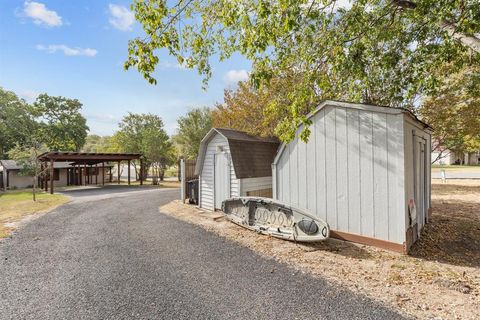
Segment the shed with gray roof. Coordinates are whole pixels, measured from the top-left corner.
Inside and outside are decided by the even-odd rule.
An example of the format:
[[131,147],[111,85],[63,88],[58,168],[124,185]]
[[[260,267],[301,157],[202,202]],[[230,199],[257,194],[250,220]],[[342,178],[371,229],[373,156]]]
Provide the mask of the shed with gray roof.
[[253,136],[241,131],[222,128],[212,128],[201,142],[195,170],[195,174],[199,176],[199,206],[210,210],[221,209],[221,202],[228,198],[238,196],[272,196],[272,174],[271,165],[280,144],[277,139]]

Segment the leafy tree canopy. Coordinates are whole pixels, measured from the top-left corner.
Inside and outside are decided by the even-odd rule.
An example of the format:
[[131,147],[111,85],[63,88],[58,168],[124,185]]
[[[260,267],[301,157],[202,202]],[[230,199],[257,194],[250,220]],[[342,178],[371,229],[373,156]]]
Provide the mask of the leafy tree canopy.
[[163,179],[163,173],[166,166],[172,162],[173,149],[172,144],[165,130],[163,121],[158,115],[150,114],[138,114],[128,113],[119,124],[119,129],[113,138],[121,152],[140,153],[144,155],[145,168],[153,167],[158,169],[158,176]]
[[103,152],[117,152],[118,148],[117,144],[114,143],[114,139],[110,136],[101,136],[93,134],[94,135],[87,135],[85,143],[82,148],[82,152],[100,153]]
[[[247,132],[251,134],[267,137],[277,136],[281,137],[286,131],[282,128],[289,127],[293,120],[291,113],[285,108],[278,107],[291,105],[292,101],[288,91],[284,88],[290,88],[296,85],[301,79],[301,75],[290,72],[284,77],[271,79],[269,86],[263,86],[260,88],[255,88],[248,82],[240,82],[235,90],[225,90],[223,103],[217,103],[212,114],[215,127],[224,127],[231,128]],[[298,114],[305,115],[315,106],[308,104],[298,106]],[[284,140],[288,140],[288,136],[284,136]],[[319,101],[323,97],[318,97]]]
[[89,129],[86,124],[86,120],[80,112],[82,105],[77,99],[70,99],[62,97],[55,97],[44,94],[40,94],[37,98],[33,105],[35,114],[40,122],[38,133],[44,143],[50,150],[67,151],[79,151],[84,144]]
[[464,68],[457,72],[452,71],[452,65],[445,65],[437,71],[438,77],[442,81],[436,94],[425,98],[419,110],[419,112],[423,119],[433,127],[434,131],[434,139],[438,141],[438,146],[444,147],[455,152],[475,152],[480,151],[480,66],[473,68]]
[[6,90],[0,87],[0,159],[7,158],[7,152],[17,144],[24,144],[28,141],[35,131],[36,127],[33,116],[31,107],[22,99],[19,98],[15,93]]
[[[412,106],[415,99],[420,95],[431,92],[438,86],[434,71],[446,62],[459,69],[467,64],[478,65],[480,48],[480,7],[477,0],[416,0],[365,0],[353,1],[347,6],[339,6],[340,1],[330,0],[282,0],[278,1],[228,0],[178,0],[172,3],[164,0],[135,0],[132,7],[145,32],[145,37],[129,41],[129,56],[125,64],[126,69],[134,67],[151,83],[156,83],[154,72],[159,60],[156,50],[164,48],[184,66],[197,69],[207,82],[212,72],[210,60],[213,55],[224,61],[237,51],[252,62],[251,82],[257,88],[268,85],[271,79],[285,77],[291,70],[301,75],[300,81],[284,89],[288,95],[287,105],[277,104],[268,112],[282,114],[287,111],[291,117],[277,128],[283,141],[291,139],[299,121],[309,125],[301,108],[314,106],[321,97],[394,106]],[[302,137],[308,139],[308,129]]]
[[212,127],[212,119],[211,110],[207,108],[195,108],[190,111],[184,116],[180,117],[177,121],[178,125],[178,133],[174,136],[174,140],[179,146],[181,155],[188,159],[195,159],[198,155],[198,150],[202,139]]

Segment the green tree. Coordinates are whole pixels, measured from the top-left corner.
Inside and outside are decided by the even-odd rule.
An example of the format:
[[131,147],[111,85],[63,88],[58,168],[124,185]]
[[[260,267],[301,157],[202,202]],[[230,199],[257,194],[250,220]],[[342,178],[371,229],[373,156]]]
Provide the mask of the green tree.
[[38,130],[42,140],[50,150],[67,151],[80,151],[85,142],[89,128],[86,124],[86,120],[81,113],[82,104],[76,99],[70,99],[62,97],[55,97],[44,94],[40,94],[37,98],[33,105],[35,114],[39,121],[40,125]]
[[[167,134],[164,129],[163,121],[158,115],[150,114],[137,114],[129,113],[126,117],[125,115],[119,124],[119,129],[116,133],[113,138],[115,142],[122,152],[137,153],[142,153],[144,157],[144,166],[145,170],[144,175],[153,165],[153,169],[159,169],[154,172],[159,179],[163,180],[164,170],[171,160],[172,145]],[[138,171],[134,162],[136,174],[138,177]]]
[[84,146],[82,148],[82,152],[89,152],[93,153],[104,152],[116,152],[118,147],[113,140],[111,136],[101,136],[93,134],[94,135],[87,135]]
[[47,150],[41,143],[35,142],[32,140],[27,144],[21,145],[17,144],[14,148],[10,149],[8,153],[10,158],[15,160],[21,167],[19,174],[23,176],[32,176],[32,193],[33,201],[36,201],[36,184],[40,175],[46,174],[48,167],[43,170],[41,169],[41,165],[39,159],[38,161],[38,156]]
[[18,144],[25,144],[29,138],[36,130],[37,125],[34,120],[31,107],[22,99],[19,98],[15,93],[6,90],[0,87],[0,159],[3,159],[7,157],[7,152]]
[[[451,65],[447,64],[437,71],[440,82],[439,88],[435,95],[425,97],[418,111],[423,120],[430,124],[434,130],[433,137],[438,143],[433,146],[436,148],[444,147],[452,151],[460,153],[472,153],[480,151],[480,67],[467,67],[455,72]],[[439,153],[439,158],[443,155]]]
[[[301,79],[301,75],[290,72],[281,78],[275,78],[271,79],[269,87],[265,86],[258,88],[253,87],[248,81],[239,83],[238,87],[234,90],[225,90],[223,103],[217,103],[212,113],[213,121],[215,127],[222,127],[231,128],[247,132],[254,135],[269,137],[276,136],[280,136],[288,130],[283,130],[285,126],[288,127],[292,122],[291,114],[288,112],[288,108],[278,108],[278,106],[284,106],[288,105],[292,102],[285,88],[295,86]],[[304,115],[308,114],[325,96],[320,96],[311,103],[299,106],[298,112]]]
[[179,117],[177,121],[178,125],[178,131],[173,140],[177,143],[180,149],[180,155],[188,159],[194,159],[198,156],[198,151],[201,141],[212,127],[212,121],[211,110],[207,108],[194,108],[188,112],[185,116]]
[[[432,92],[436,88],[437,80],[434,71],[446,62],[451,62],[457,69],[469,63],[478,65],[480,48],[478,36],[480,29],[480,7],[477,0],[418,0],[414,2],[406,0],[366,0],[352,1],[349,6],[342,7],[335,0],[283,0],[279,1],[229,0],[179,0],[172,3],[164,0],[135,0],[132,6],[136,18],[144,28],[145,36],[130,40],[125,68],[135,67],[151,83],[156,83],[154,72],[159,62],[158,49],[164,48],[184,66],[197,69],[204,77],[204,84],[212,74],[211,61],[212,56],[225,60],[237,52],[252,61],[251,83],[257,88],[269,84],[270,79],[282,77],[292,69],[302,75],[300,81],[293,86],[284,88],[289,98],[286,105],[277,104],[268,111],[280,114],[289,112],[289,123],[282,122],[277,129],[282,140],[290,140],[299,121],[308,125],[308,120],[300,109],[314,104],[319,95],[337,99],[394,106],[411,107],[419,96]],[[308,128],[303,138],[308,138]]]

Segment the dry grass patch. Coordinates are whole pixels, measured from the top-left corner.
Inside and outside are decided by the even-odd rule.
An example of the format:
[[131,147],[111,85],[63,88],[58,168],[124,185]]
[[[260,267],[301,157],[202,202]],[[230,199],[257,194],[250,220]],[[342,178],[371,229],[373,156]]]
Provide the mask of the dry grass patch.
[[10,232],[14,230],[17,223],[25,217],[33,214],[46,212],[61,204],[68,202],[68,198],[62,195],[56,194],[52,195],[47,193],[42,192],[37,194],[37,201],[32,201],[32,193],[29,191],[9,191],[5,193],[0,193],[0,238],[8,236]]
[[480,236],[480,231],[475,231],[479,223],[480,205],[480,182],[462,181],[450,181],[448,185],[433,185],[433,215],[430,223],[425,229],[421,239],[414,247],[414,256],[403,255],[371,247],[339,241],[333,239],[315,244],[298,244],[256,234],[223,219],[217,220],[212,219],[219,214],[210,214],[191,206],[175,201],[160,208],[161,212],[199,226],[251,249],[263,255],[291,265],[299,269],[347,287],[351,290],[381,301],[404,314],[423,319],[478,319],[480,307],[480,243],[470,240]]

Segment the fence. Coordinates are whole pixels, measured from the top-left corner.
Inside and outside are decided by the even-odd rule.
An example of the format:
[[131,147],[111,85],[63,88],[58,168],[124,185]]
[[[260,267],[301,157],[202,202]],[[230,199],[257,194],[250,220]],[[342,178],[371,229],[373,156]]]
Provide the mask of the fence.
[[195,175],[195,172],[196,160],[189,160],[181,159],[180,162],[179,169],[180,167],[181,187],[181,198],[182,202],[184,202],[188,195],[186,191],[187,191],[187,183],[189,180],[196,179],[199,177]]

